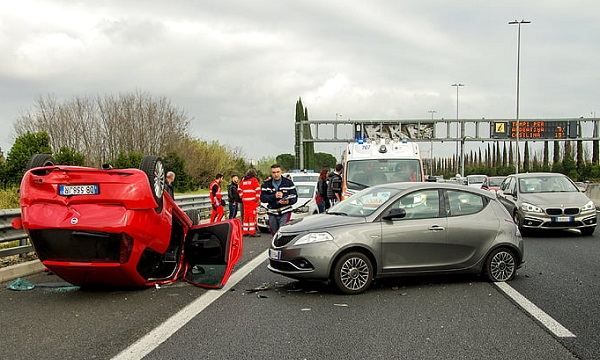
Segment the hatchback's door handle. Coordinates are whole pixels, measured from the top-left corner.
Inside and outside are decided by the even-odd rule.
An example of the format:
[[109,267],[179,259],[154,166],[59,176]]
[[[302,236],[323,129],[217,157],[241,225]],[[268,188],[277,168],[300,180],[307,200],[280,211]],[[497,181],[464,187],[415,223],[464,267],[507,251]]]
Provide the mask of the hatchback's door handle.
[[445,228],[441,226],[437,225],[432,225],[432,226],[428,228],[428,230],[435,231],[440,231],[445,230]]

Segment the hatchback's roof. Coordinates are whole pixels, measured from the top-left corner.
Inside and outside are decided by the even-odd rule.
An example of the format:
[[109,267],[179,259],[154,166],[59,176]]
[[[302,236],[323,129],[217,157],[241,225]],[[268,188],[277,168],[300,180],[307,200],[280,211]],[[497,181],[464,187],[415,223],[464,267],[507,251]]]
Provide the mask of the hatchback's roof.
[[464,191],[470,192],[485,196],[489,198],[495,198],[494,194],[489,191],[483,190],[476,188],[470,187],[460,184],[445,183],[431,182],[402,182],[400,183],[391,183],[378,185],[373,187],[384,188],[391,188],[403,191],[406,190],[431,189],[444,189]]

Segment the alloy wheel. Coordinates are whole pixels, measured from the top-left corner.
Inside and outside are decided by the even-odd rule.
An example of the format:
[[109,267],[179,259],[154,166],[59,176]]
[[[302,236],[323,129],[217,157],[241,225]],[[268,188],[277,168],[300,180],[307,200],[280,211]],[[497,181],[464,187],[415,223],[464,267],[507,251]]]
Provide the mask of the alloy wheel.
[[509,280],[514,274],[515,270],[515,260],[513,255],[507,251],[502,250],[496,253],[492,258],[490,262],[490,274],[494,281],[501,282]]
[[346,260],[343,264],[340,270],[340,279],[343,285],[347,288],[354,291],[359,290],[366,286],[369,280],[370,275],[369,268],[367,264],[363,259],[357,257],[353,257]]

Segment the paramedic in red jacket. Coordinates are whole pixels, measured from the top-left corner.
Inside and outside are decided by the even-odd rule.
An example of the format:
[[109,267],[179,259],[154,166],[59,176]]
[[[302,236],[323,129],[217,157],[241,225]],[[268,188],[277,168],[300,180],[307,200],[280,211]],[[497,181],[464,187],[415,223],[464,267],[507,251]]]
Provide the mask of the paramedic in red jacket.
[[217,174],[215,178],[209,186],[209,196],[211,203],[212,209],[210,219],[210,223],[219,222],[222,220],[224,213],[224,202],[222,198],[221,190],[220,185],[223,179],[223,174]]
[[242,223],[243,235],[247,235],[255,237],[261,236],[257,231],[257,209],[260,205],[261,187],[256,175],[256,172],[253,168],[247,171],[245,177],[240,182],[238,186],[238,191],[242,201]]

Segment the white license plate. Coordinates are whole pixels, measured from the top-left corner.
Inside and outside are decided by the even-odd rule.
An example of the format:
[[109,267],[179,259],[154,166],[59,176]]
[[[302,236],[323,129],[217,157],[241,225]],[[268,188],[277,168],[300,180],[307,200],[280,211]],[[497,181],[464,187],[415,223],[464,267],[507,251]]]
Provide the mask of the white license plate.
[[63,196],[84,195],[95,195],[99,194],[99,185],[59,185],[59,194]]
[[555,220],[557,222],[569,222],[571,221],[571,217],[556,217]]
[[277,250],[269,249],[269,258],[273,260],[280,260],[281,258],[281,250]]

